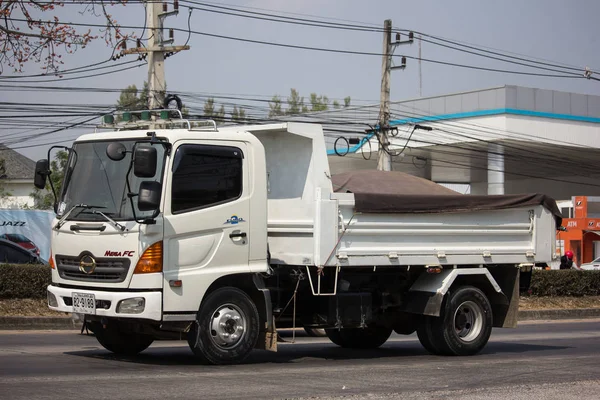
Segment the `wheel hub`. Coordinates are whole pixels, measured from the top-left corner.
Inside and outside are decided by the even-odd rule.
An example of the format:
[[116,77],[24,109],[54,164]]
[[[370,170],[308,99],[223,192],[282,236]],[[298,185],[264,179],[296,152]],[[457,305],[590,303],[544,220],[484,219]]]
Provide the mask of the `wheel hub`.
[[243,312],[236,306],[232,304],[227,304],[218,308],[213,315],[211,323],[211,333],[210,337],[217,346],[226,349],[231,349],[237,346],[246,332],[247,328],[247,322]]
[[456,309],[454,317],[454,327],[458,336],[462,341],[469,342],[475,340],[481,332],[483,327],[483,310],[478,304],[472,301],[465,301]]

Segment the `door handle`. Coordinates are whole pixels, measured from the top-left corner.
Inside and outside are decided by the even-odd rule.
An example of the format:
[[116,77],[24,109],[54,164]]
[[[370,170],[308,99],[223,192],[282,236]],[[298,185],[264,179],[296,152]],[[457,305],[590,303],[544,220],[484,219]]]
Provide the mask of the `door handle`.
[[231,238],[241,237],[242,238],[246,238],[247,236],[246,232],[235,232],[237,233],[232,233],[228,236]]

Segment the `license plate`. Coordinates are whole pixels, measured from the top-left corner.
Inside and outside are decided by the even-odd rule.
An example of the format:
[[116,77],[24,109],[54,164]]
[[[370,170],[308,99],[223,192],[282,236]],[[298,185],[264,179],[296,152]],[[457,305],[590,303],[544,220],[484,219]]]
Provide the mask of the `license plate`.
[[72,304],[74,313],[89,314],[96,314],[95,294],[77,293],[72,293]]

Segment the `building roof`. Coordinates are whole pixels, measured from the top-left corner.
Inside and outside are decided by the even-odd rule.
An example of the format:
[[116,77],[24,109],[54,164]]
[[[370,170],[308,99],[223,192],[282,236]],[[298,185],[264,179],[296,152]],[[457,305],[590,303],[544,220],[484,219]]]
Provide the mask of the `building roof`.
[[0,143],[0,160],[3,160],[4,166],[0,162],[0,179],[11,180],[29,180],[33,181],[35,170],[35,162],[14,150],[11,149]]

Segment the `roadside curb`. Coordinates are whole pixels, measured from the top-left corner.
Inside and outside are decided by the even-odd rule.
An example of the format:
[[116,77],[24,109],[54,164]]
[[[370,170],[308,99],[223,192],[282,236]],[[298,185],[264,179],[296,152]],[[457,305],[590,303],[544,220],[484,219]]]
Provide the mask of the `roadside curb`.
[[0,316],[0,330],[70,330],[81,329],[81,323],[70,316],[61,317],[24,317]]
[[519,311],[518,318],[519,321],[549,320],[573,319],[600,318],[600,308],[583,308],[581,309],[563,309],[541,310],[523,310]]
[[[26,317],[0,316],[0,330],[80,330],[82,325],[81,321],[76,317],[71,316],[45,317]],[[553,320],[576,319],[600,318],[600,308],[585,308],[583,309],[564,309],[542,310],[519,310],[518,319],[520,321]]]

